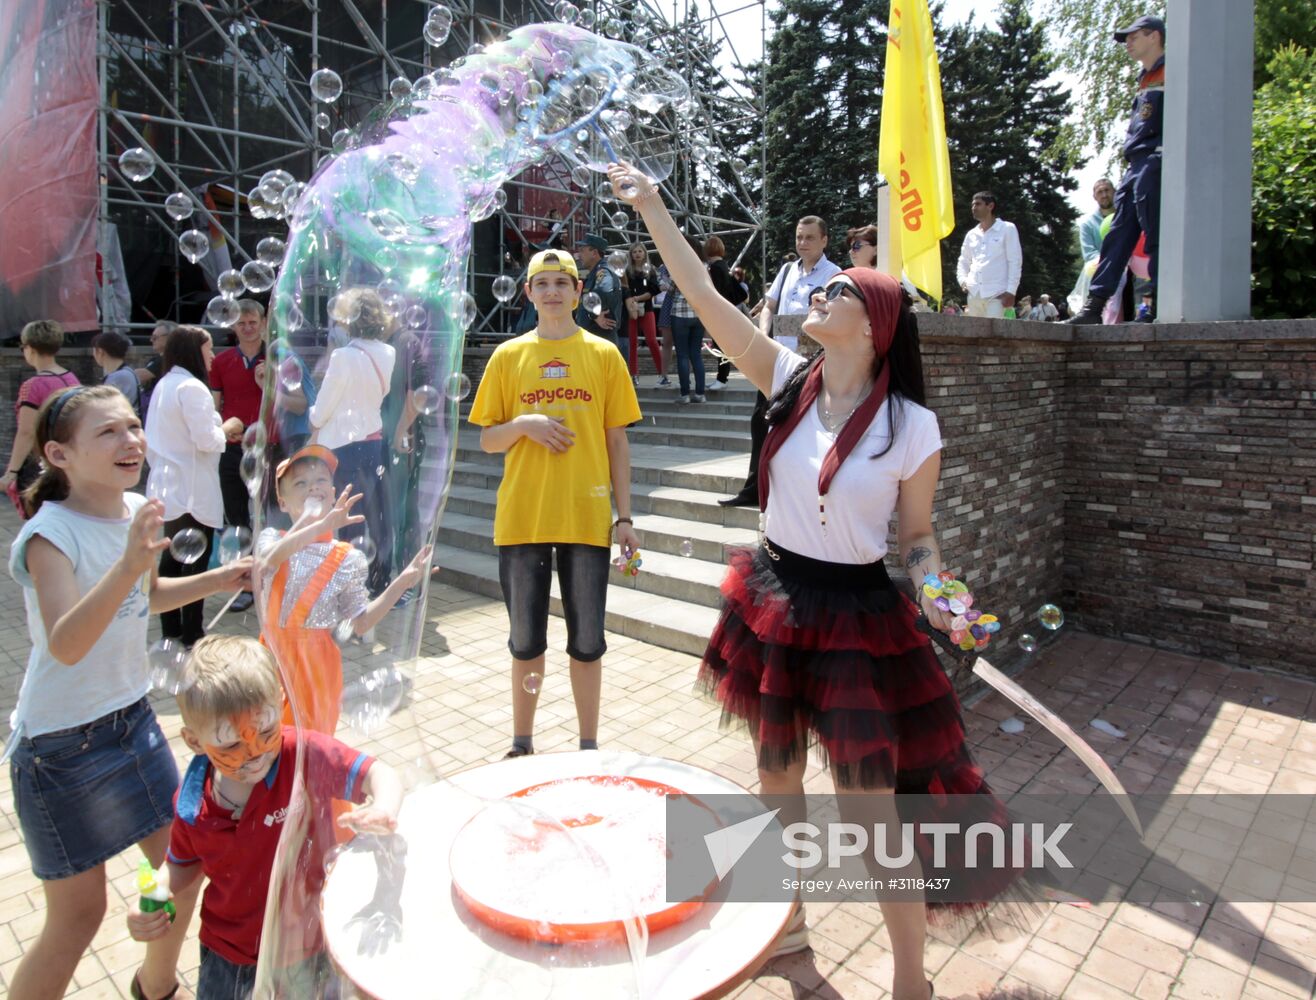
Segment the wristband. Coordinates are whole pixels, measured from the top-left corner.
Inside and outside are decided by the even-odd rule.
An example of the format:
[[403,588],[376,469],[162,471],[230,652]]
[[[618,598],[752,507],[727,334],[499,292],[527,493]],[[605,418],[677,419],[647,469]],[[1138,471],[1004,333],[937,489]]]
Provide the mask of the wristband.
[[623,523],[631,524],[633,527],[633,520],[628,517],[619,517],[614,523],[613,527],[616,527]]

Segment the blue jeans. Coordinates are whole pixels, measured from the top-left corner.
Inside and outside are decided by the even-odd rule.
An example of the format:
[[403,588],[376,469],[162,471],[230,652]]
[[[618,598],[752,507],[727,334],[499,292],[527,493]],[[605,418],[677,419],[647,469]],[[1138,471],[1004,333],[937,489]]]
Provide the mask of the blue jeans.
[[705,329],[699,318],[687,318],[672,316],[672,326],[681,395],[688,395],[690,391],[690,371],[693,366],[695,387],[694,393],[701,396],[705,391],[705,371],[702,352]]
[[589,662],[600,659],[606,650],[604,625],[609,566],[609,548],[582,544],[545,543],[502,546],[498,548],[500,582],[510,620],[509,650],[515,659],[528,660],[542,655],[547,650],[547,627],[552,568],[555,554],[567,636],[567,654],[578,661]]
[[172,799],[179,780],[174,758],[146,697],[137,702],[79,726],[21,739],[9,761],[15,805],[33,873],[41,880],[64,879],[96,867],[173,821]]

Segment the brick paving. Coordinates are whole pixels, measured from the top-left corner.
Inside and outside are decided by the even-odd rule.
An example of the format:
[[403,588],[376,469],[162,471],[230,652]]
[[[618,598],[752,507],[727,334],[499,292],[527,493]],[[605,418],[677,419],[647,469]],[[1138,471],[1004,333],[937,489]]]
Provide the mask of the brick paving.
[[[1189,998],[1272,1000],[1311,997],[1316,983],[1316,904],[1097,903],[1088,908],[1048,904],[1013,939],[932,931],[926,966],[941,998],[1075,998],[1079,1000]],[[1131,791],[1316,793],[1316,685],[1069,631],[1042,649],[1023,681],[1100,749]],[[396,723],[362,746],[397,764],[445,773],[499,758],[507,745],[509,713],[504,611],[500,602],[438,584],[431,588],[422,648],[409,701]],[[752,788],[755,763],[744,735],[717,729],[718,709],[690,693],[696,659],[610,634],[601,740],[605,745],[700,764]],[[771,997],[885,999],[891,959],[879,909],[867,904],[809,904],[813,951],[773,962],[734,995],[753,1000]],[[971,743],[996,788],[1073,791],[1093,787],[1083,767],[1033,722],[1018,736],[996,728],[1013,707],[994,694],[966,711]],[[0,988],[4,985],[42,921],[42,894],[20,841],[6,767],[0,774]],[[110,911],[68,994],[81,1000],[124,997],[141,948],[127,937],[123,913],[136,903],[131,853],[112,860]],[[535,743],[540,752],[575,748],[574,713],[566,675],[563,623],[554,618]],[[5,573],[0,581],[0,709],[6,716],[13,706],[28,649],[20,590]],[[181,762],[186,757],[174,704],[156,698],[156,710]],[[1108,738],[1086,726],[1097,715],[1126,731],[1123,739]],[[6,555],[17,522],[9,511],[0,514],[0,542]],[[222,629],[255,631],[254,616],[228,616]],[[184,948],[184,983],[195,982],[196,946]],[[347,670],[355,673],[370,661],[370,651],[353,646]],[[807,780],[808,791],[828,791],[829,780],[814,766]],[[1308,870],[1316,872],[1316,843],[1297,844]],[[1208,851],[1206,837],[1190,848]]]

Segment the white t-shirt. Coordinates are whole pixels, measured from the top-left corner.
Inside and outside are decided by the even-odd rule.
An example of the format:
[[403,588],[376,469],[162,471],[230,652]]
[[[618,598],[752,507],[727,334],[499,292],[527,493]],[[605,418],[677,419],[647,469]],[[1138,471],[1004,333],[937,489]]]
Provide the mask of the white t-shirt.
[[[888,409],[893,403],[888,396],[876,414],[865,437],[858,442],[832,479],[826,500],[827,529],[824,535],[818,509],[818,476],[824,459],[836,439],[823,425],[814,404],[770,461],[769,495],[763,529],[769,540],[792,552],[820,560],[839,563],[864,564],[881,560],[888,552],[887,539],[901,481],[910,478],[926,460],[943,446],[935,413],[908,400],[900,400],[895,445],[876,460],[868,457],[885,449],[888,439]],[[786,350],[778,356],[773,376],[774,395],[805,358]]]
[[46,632],[26,558],[27,544],[37,534],[65,554],[73,565],[79,593],[83,595],[101,580],[124,551],[131,519],[146,501],[140,494],[125,493],[124,502],[129,515],[121,519],[103,519],[71,511],[59,503],[49,501],[23,526],[12,545],[9,566],[11,576],[22,586],[32,647],[11,726],[17,728],[21,723],[28,738],[84,724],[139,701],[148,691],[147,631],[149,620],[149,599],[137,581],[113,619],[83,659],[72,665],[64,664],[49,654]]

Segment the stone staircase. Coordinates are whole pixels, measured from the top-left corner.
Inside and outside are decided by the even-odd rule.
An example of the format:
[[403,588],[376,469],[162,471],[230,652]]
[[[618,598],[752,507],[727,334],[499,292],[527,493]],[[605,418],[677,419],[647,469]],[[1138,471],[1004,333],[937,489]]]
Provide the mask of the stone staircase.
[[[644,419],[629,430],[632,471],[632,512],[641,543],[643,565],[637,576],[611,575],[607,601],[606,627],[611,631],[685,653],[701,654],[716,620],[720,585],[725,572],[724,547],[756,542],[758,509],[722,508],[715,502],[740,489],[748,466],[749,422],[756,394],[749,382],[735,372],[727,389],[709,395],[706,404],[678,405],[674,388],[655,388],[653,374],[642,374],[638,395]],[[464,403],[452,484],[438,535],[436,562],[443,567],[443,582],[492,597],[501,597],[493,529],[496,492],[502,474],[502,456],[485,454],[478,446],[478,434],[465,421],[469,399]],[[558,586],[554,578],[550,611],[561,614]]]

